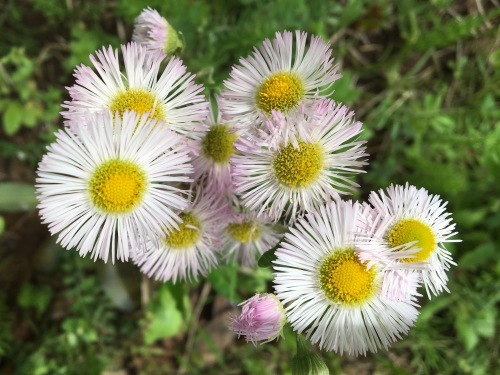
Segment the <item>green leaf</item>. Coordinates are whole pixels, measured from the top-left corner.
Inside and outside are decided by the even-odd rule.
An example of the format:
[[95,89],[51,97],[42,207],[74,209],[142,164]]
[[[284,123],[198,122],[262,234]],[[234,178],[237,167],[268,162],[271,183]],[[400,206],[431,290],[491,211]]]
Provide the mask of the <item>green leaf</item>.
[[262,268],[258,267],[248,272],[240,272],[238,275],[237,285],[240,292],[245,292],[252,293],[259,292],[263,293],[267,292],[268,288],[268,282],[273,279],[272,270],[268,268]]
[[466,253],[461,257],[458,263],[462,268],[471,269],[477,269],[488,264],[491,261],[497,259],[498,256],[495,244],[492,242],[488,242],[482,244],[478,246],[473,250]]
[[330,98],[338,102],[347,103],[351,103],[355,101],[359,98],[362,93],[360,89],[354,86],[353,82],[354,80],[353,74],[349,72],[343,71],[342,73],[342,77],[336,81],[334,86],[335,90],[330,96]]
[[474,326],[466,314],[458,314],[456,322],[456,329],[459,337],[462,342],[467,350],[468,351],[472,350],[477,344],[479,340],[479,338],[474,327]]
[[5,229],[5,220],[2,215],[1,217],[0,215],[0,236],[2,235]]
[[149,345],[160,339],[174,336],[180,332],[183,325],[183,318],[182,314],[177,307],[175,300],[167,285],[163,284],[159,289],[156,296],[151,302],[149,306],[149,310],[146,315],[149,323],[144,331],[144,340],[145,344]]
[[475,329],[478,334],[483,337],[490,338],[494,337],[495,333],[495,329],[496,317],[497,313],[494,306],[489,306],[482,309],[478,317],[474,323]]
[[272,262],[277,259],[275,253],[280,244],[279,242],[278,245],[267,251],[259,258],[258,262],[258,266],[263,268],[272,266]]
[[8,104],[6,109],[3,115],[3,125],[6,135],[14,135],[18,131],[21,126],[22,119],[23,113],[23,107],[17,101],[13,101]]
[[215,291],[220,294],[226,297],[231,301],[236,301],[236,296],[237,278],[238,268],[239,268],[237,264],[232,263],[223,267],[212,270],[212,271],[207,277]]
[[300,334],[296,334],[297,342],[297,352],[295,356],[292,360],[292,375],[329,375],[329,370],[326,364],[323,359],[318,353],[314,352],[309,349],[309,345]]
[[0,184],[0,211],[7,211],[11,212],[32,210],[36,208],[37,202],[35,194],[35,188],[30,184],[7,182]]
[[443,294],[436,298],[430,301],[422,307],[416,324],[423,327],[426,326],[427,322],[432,318],[440,311],[448,307],[450,303],[450,297]]
[[37,314],[37,315],[41,315],[47,308],[49,304],[52,297],[52,289],[46,285],[42,285],[24,284],[21,289],[17,297],[17,302],[19,306],[26,309],[29,308],[34,308]]

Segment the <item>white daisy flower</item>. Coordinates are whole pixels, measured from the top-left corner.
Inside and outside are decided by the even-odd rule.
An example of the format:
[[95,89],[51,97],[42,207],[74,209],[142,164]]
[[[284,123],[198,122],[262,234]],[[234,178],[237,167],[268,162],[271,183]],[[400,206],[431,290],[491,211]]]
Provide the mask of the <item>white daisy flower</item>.
[[337,66],[334,66],[330,47],[317,36],[311,36],[309,47],[306,49],[307,33],[295,31],[295,43],[292,31],[283,33],[276,32],[276,38],[271,41],[266,39],[259,49],[255,48],[253,54],[249,57],[240,59],[240,66],[234,66],[230,74],[230,78],[224,82],[225,89],[222,94],[221,107],[223,112],[234,121],[235,126],[246,128],[255,126],[259,119],[259,114],[270,115],[273,110],[282,112],[286,114],[293,114],[300,104],[326,96],[331,93],[330,87],[334,81],[341,77],[337,72]]
[[298,113],[294,118],[286,118],[278,112],[273,112],[273,119],[266,122],[269,132],[261,131],[254,135],[247,133],[239,138],[235,146],[239,153],[232,158],[233,167],[232,171],[235,191],[241,198],[244,206],[260,214],[266,211],[275,222],[285,213],[291,222],[299,215],[307,211],[312,211],[329,199],[339,199],[340,194],[348,194],[358,185],[351,180],[352,175],[363,172],[360,168],[367,163],[363,159],[366,155],[364,145],[365,141],[356,140],[362,129],[362,124],[353,120],[354,113],[345,106],[327,100],[330,109],[321,113],[311,114],[306,111]]
[[203,193],[199,190],[193,203],[179,215],[182,220],[178,229],[174,229],[164,237],[159,245],[152,242],[148,242],[146,252],[137,254],[134,258],[134,262],[140,267],[141,271],[149,276],[161,281],[171,280],[175,283],[180,280],[191,281],[201,275],[205,276],[211,268],[217,264],[216,253],[220,248],[221,232],[226,219],[227,205],[223,200]]
[[183,44],[174,28],[169,24],[165,18],[160,15],[157,11],[149,7],[148,7],[142,11],[140,15],[136,18],[132,37],[132,41],[144,45],[148,51],[161,51],[167,54],[172,53],[179,49],[183,49]]
[[134,112],[124,112],[123,117],[114,117],[108,112],[89,115],[77,136],[67,129],[56,132],[57,141],[49,147],[38,168],[36,183],[40,213],[43,222],[48,224],[51,234],[59,233],[58,242],[67,249],[76,248],[82,257],[90,252],[93,259],[128,260],[131,250],[142,248],[148,238],[154,240],[157,233],[167,232],[177,227],[180,220],[174,211],[185,208],[188,204],[185,191],[175,188],[170,184],[190,181],[187,175],[193,172],[189,156],[182,148],[182,137],[150,120],[145,115],[141,117]]
[[208,103],[201,93],[203,86],[194,84],[194,76],[186,72],[186,68],[179,58],[171,58],[158,78],[159,67],[165,59],[165,55],[160,52],[148,52],[145,47],[132,42],[122,46],[122,51],[125,73],[121,74],[118,52],[110,47],[96,52],[97,59],[91,55],[91,60],[97,72],[86,66],[82,65],[75,69],[76,84],[68,88],[72,100],[62,105],[66,110],[61,113],[65,119],[65,124],[78,134],[81,124],[80,120],[86,111],[96,112],[105,109],[122,114],[129,109],[141,114],[148,112],[151,118],[161,120],[171,129],[192,139],[199,139],[207,129],[201,123],[205,118],[208,112]]
[[405,263],[401,261],[414,257],[417,250],[410,247],[400,249],[394,252],[392,248],[384,248],[379,245],[379,240],[375,234],[378,229],[380,220],[380,215],[372,206],[363,201],[359,225],[363,230],[356,245],[357,245],[359,259],[363,262],[370,262],[375,261],[384,265],[384,281],[381,292],[381,295],[391,300],[404,301],[412,300],[416,296],[423,296],[417,292],[422,280],[419,270],[426,266],[420,262]]
[[308,214],[297,222],[295,227],[291,228],[275,253],[277,258],[274,262],[276,294],[284,304],[288,320],[295,331],[303,334],[322,349],[355,355],[364,354],[368,351],[375,352],[382,347],[386,348],[405,334],[414,323],[418,314],[414,300],[408,301],[394,301],[387,298],[381,293],[385,283],[384,265],[375,260],[363,262],[359,259],[357,245],[364,228],[360,226],[361,205],[357,203],[339,201],[329,203],[313,213]]
[[419,189],[408,184],[404,185],[389,186],[386,191],[372,192],[369,197],[369,201],[373,206],[377,215],[377,219],[374,223],[372,236],[373,240],[367,244],[367,248],[377,249],[378,252],[389,252],[400,257],[400,253],[407,251],[407,257],[398,261],[409,267],[416,266],[420,271],[423,283],[430,299],[431,294],[438,295],[444,290],[449,291],[446,285],[448,280],[447,272],[451,266],[456,264],[452,259],[450,252],[445,249],[445,242],[461,242],[457,239],[450,239],[457,234],[450,213],[446,212],[447,202],[443,202],[438,195],[430,195],[426,189]]
[[230,159],[235,154],[234,144],[237,139],[237,134],[233,127],[227,122],[222,120],[220,110],[216,115],[216,111],[213,107],[205,124],[208,126],[208,131],[198,142],[193,159],[194,173],[193,178],[195,181],[203,179],[206,188],[221,192],[231,192],[232,184]]
[[222,235],[222,244],[221,248],[224,249],[227,259],[233,260],[242,265],[248,267],[255,267],[260,256],[267,251],[273,248],[280,240],[283,236],[269,218],[265,214],[258,217],[253,213],[242,211],[238,208],[233,208],[232,211],[228,212],[229,218],[226,223]]

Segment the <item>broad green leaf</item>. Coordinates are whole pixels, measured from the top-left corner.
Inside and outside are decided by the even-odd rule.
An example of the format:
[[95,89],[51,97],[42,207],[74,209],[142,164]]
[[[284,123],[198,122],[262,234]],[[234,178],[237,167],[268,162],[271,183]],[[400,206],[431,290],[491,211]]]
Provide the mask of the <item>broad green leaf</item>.
[[[275,254],[276,250],[280,247],[284,237],[282,237],[282,238],[274,247],[267,251],[259,258],[258,262],[258,266],[261,267],[272,267],[272,262],[276,259],[277,259]],[[282,227],[280,231],[281,233],[285,233],[286,228]]]
[[36,209],[37,201],[35,194],[35,187],[29,184],[21,183],[6,182],[0,184],[0,211],[8,211],[12,212],[21,211],[26,211]]
[[5,220],[2,215],[1,217],[0,215],[0,236],[2,235],[5,229]]
[[223,267],[221,267],[213,270],[207,277],[212,286],[217,293],[223,295],[231,301],[235,301],[236,299],[237,276],[238,270],[238,264],[231,263]]
[[23,107],[17,101],[11,101],[8,105],[3,115],[3,125],[6,135],[14,135],[18,131],[21,126],[22,119],[23,113]]
[[183,325],[183,316],[177,307],[175,300],[167,285],[162,285],[158,290],[157,294],[151,302],[146,316],[149,322],[144,332],[144,342],[149,345],[160,339],[174,336],[179,333]]
[[279,244],[267,251],[259,258],[258,262],[258,266],[263,268],[272,266],[272,262],[277,259],[275,253],[279,245]]

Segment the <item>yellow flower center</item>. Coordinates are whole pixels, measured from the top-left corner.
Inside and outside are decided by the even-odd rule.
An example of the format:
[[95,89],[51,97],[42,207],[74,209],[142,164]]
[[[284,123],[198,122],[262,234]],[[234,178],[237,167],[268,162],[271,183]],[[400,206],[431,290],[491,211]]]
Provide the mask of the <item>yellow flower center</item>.
[[276,177],[281,183],[294,188],[307,186],[316,180],[323,166],[323,156],[321,147],[315,144],[299,141],[299,149],[294,148],[292,143],[280,149],[274,159],[273,165]]
[[115,159],[104,162],[92,174],[89,184],[89,188],[91,199],[94,205],[100,209],[108,213],[120,213],[129,212],[142,200],[147,184],[145,173],[137,164],[132,162]]
[[142,114],[146,112],[150,113],[150,117],[159,120],[165,120],[165,114],[162,105],[154,94],[140,89],[128,89],[116,95],[111,102],[110,109],[113,114],[118,111],[121,117],[126,110],[138,112],[136,113]]
[[269,113],[273,110],[277,110],[281,112],[285,113],[297,106],[299,102],[303,99],[305,92],[303,81],[296,75],[288,72],[283,72],[279,73],[275,73],[264,80],[257,91],[257,106],[265,112]]
[[404,259],[403,262],[419,262],[427,260],[435,249],[437,244],[435,236],[431,228],[427,225],[416,219],[403,219],[391,228],[388,235],[388,241],[391,247],[395,247],[403,245],[410,242],[416,241],[415,246],[421,249],[418,252],[414,254],[415,257]]
[[209,130],[201,142],[202,153],[208,158],[212,160],[216,163],[228,163],[230,158],[234,153],[234,149],[233,145],[237,138],[235,134],[230,131],[230,127],[227,125],[215,125]]
[[179,215],[183,222],[179,224],[179,229],[175,229],[170,233],[167,236],[165,240],[165,244],[170,247],[176,249],[184,249],[192,246],[196,244],[200,237],[201,224],[199,220],[194,213],[190,212],[184,212]]
[[368,269],[366,264],[362,263],[352,249],[348,249],[335,252],[324,259],[320,265],[319,274],[320,287],[328,298],[334,302],[349,305],[359,305],[365,301],[373,295],[376,289],[376,285],[375,280],[376,272],[373,267]]
[[260,235],[260,230],[255,222],[248,221],[244,221],[240,224],[236,223],[232,223],[227,226],[227,230],[233,239],[238,241],[242,243],[247,243],[254,240],[258,239]]

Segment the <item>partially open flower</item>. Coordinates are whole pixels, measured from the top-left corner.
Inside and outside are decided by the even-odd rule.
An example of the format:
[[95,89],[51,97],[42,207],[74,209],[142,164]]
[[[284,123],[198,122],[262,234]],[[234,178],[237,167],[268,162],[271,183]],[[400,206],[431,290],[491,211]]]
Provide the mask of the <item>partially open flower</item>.
[[136,18],[132,38],[133,41],[141,44],[151,51],[159,50],[167,54],[171,54],[178,50],[182,50],[184,46],[175,29],[168,23],[166,19],[159,14],[157,11],[149,7],[142,11],[140,15]]
[[257,341],[269,342],[277,338],[281,335],[283,327],[286,322],[286,316],[282,305],[279,299],[273,294],[257,294],[241,304],[243,306],[242,313],[238,316],[233,318],[230,325],[231,330],[240,336],[245,336],[247,341],[256,344]]

